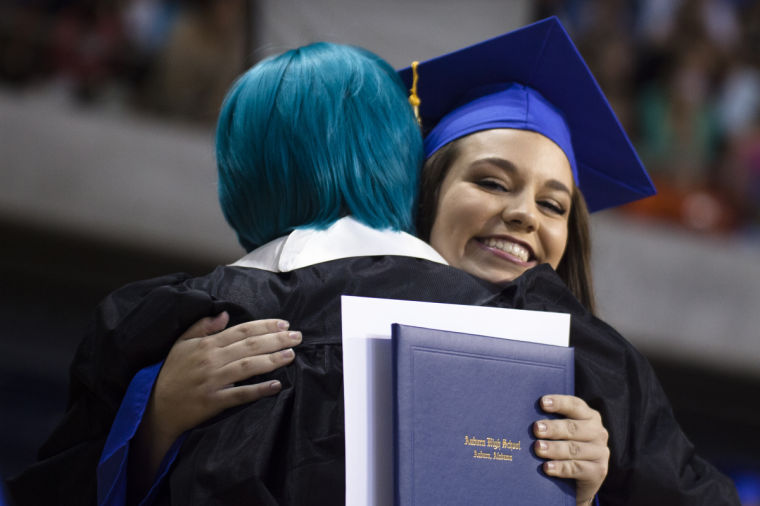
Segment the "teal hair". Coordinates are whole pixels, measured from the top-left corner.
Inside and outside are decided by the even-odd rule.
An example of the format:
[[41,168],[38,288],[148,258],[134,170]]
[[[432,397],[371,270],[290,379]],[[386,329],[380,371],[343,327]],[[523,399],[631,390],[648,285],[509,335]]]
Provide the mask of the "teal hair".
[[412,231],[418,190],[418,179],[423,156],[421,135],[401,81],[391,66],[365,49],[328,43],[315,43],[262,61],[240,77],[230,90],[223,104],[217,127],[216,142],[220,202],[225,218],[237,233],[240,243],[249,251],[296,228],[308,227],[323,228],[349,214],[372,228]]

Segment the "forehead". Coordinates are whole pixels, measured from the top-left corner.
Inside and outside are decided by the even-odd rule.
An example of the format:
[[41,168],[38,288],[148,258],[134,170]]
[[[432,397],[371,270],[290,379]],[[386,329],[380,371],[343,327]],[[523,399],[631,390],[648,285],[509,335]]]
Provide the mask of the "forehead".
[[560,147],[546,137],[533,131],[512,129],[494,129],[481,131],[460,139],[458,143],[458,155],[454,165],[463,170],[482,160],[493,159],[503,159],[521,173],[527,176],[539,177],[543,179],[554,179],[563,183],[569,188],[573,188],[574,184],[571,167],[567,157]]

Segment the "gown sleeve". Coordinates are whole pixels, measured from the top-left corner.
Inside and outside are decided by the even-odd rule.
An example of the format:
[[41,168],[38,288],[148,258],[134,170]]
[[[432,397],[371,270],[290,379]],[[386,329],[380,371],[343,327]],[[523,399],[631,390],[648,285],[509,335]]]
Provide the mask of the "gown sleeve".
[[600,501],[606,506],[644,504],[739,506],[740,502],[735,486],[731,480],[698,454],[695,447],[680,427],[665,393],[649,362],[626,341],[612,342],[621,348],[621,367],[618,371],[620,385],[610,392],[611,386],[602,382],[611,378],[608,370],[614,363],[599,357],[595,349],[587,349],[578,360],[584,367],[575,374],[583,376],[584,394],[590,399],[589,404],[599,410],[610,434],[611,462],[608,476],[600,491]]
[[[106,440],[97,469],[98,506],[124,506],[127,501],[127,466],[130,444],[142,420],[154,385],[163,363],[161,362],[140,370],[130,384]],[[163,459],[154,482],[145,497],[141,500],[140,504],[150,504],[167,472],[178,453],[183,439],[182,435],[172,445]]]
[[[173,274],[128,285],[112,293],[101,302],[77,351],[70,370],[69,400],[63,419],[40,449],[36,463],[7,482],[9,495],[17,506],[45,504],[84,505],[97,503],[98,464],[111,428],[131,380],[142,369],[163,360],[177,337],[197,319],[221,312],[220,305],[209,294],[185,286],[184,282],[191,278],[185,274]],[[107,460],[104,464],[107,468],[115,461]]]
[[587,311],[569,292],[555,273],[546,269],[537,269],[530,277],[531,282],[524,285],[524,308],[571,313],[571,346],[575,347],[576,370],[575,377],[576,394],[601,414],[603,423],[609,434],[608,445],[611,453],[608,474],[598,494],[599,502],[604,506],[625,506],[659,504],[674,506],[740,506],[740,501],[733,481],[700,456],[677,422],[670,403],[648,360],[614,329]]

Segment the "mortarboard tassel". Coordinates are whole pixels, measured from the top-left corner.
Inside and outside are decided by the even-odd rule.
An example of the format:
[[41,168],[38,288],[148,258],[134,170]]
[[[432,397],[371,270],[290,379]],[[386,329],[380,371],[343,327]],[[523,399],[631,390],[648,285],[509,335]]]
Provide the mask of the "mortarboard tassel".
[[417,93],[418,71],[417,72],[418,61],[413,61],[411,64],[412,74],[413,72],[412,86],[410,90],[409,102],[413,108],[414,113],[418,123],[421,127],[421,120],[419,112],[419,108],[421,101]]

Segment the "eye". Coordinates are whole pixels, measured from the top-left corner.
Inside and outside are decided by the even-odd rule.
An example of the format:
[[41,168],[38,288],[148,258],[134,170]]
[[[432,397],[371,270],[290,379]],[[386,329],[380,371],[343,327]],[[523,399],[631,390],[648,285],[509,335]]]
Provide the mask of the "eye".
[[544,208],[555,214],[560,215],[564,215],[566,212],[565,208],[561,205],[553,201],[543,200],[538,202],[539,205]]
[[508,192],[509,190],[506,185],[502,182],[498,180],[492,179],[483,179],[475,182],[480,187],[490,191],[504,192]]

